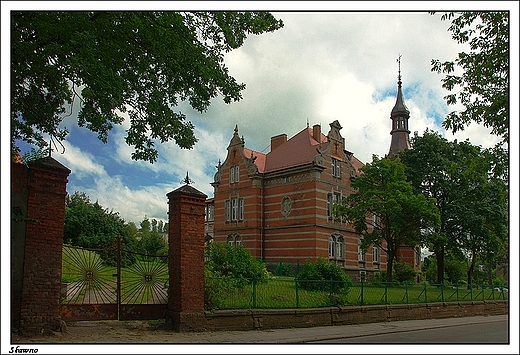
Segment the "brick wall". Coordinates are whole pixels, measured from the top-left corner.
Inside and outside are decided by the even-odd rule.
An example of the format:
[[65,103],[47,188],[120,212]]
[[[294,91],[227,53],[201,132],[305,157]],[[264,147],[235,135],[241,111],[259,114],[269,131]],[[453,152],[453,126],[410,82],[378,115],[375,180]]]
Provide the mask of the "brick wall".
[[[25,235],[12,233],[12,239],[19,242],[13,253],[13,267],[22,263],[18,258],[23,257],[23,269],[19,307],[19,326],[18,330],[21,335],[50,334],[52,330],[58,330],[61,324],[60,311],[60,297],[63,232],[64,224],[66,187],[69,170],[51,157],[46,157],[30,163],[26,174],[19,174],[13,177],[12,187],[18,191],[25,191],[27,196]],[[22,188],[24,178],[26,182],[26,189]],[[13,293],[20,292],[20,289],[13,289]],[[13,313],[18,314],[18,309],[13,309]],[[23,169],[14,169],[17,171],[22,172]]]
[[497,301],[476,301],[460,302],[428,303],[397,305],[353,306],[345,307],[329,307],[306,309],[295,309],[273,310],[265,309],[243,310],[225,310],[205,313],[207,331],[270,329],[297,328],[319,326],[347,325],[408,320],[433,319],[475,316],[508,314],[508,301]]
[[169,207],[169,286],[168,315],[173,324],[173,328],[178,331],[200,331],[205,329],[204,308],[204,244],[205,240],[204,229],[205,200],[206,195],[190,186],[186,185],[167,194]]

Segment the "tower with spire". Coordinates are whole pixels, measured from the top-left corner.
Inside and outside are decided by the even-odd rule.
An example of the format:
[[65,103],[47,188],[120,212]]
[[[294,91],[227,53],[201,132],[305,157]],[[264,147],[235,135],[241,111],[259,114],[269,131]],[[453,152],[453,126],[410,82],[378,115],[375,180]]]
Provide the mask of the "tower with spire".
[[391,112],[390,119],[392,120],[391,141],[389,152],[387,156],[388,158],[392,159],[396,158],[399,152],[405,149],[410,149],[408,122],[410,116],[410,112],[404,102],[402,91],[401,70],[400,71],[401,58],[400,54],[397,60],[398,64],[398,86],[397,97],[395,105]]

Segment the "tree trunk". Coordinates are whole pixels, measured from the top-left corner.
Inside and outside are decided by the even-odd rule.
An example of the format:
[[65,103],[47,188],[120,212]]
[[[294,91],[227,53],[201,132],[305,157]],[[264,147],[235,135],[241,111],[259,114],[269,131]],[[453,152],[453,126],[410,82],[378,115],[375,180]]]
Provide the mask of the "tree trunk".
[[391,283],[392,281],[393,266],[394,258],[394,254],[393,252],[389,252],[387,255],[387,272],[386,279],[387,283]]
[[468,290],[471,286],[472,282],[473,272],[475,263],[475,259],[474,252],[472,255],[470,267],[469,267],[467,272],[467,276]]
[[444,278],[444,259],[445,249],[442,245],[442,247],[440,247],[438,251],[435,252],[437,265],[437,283],[439,284],[443,284]]

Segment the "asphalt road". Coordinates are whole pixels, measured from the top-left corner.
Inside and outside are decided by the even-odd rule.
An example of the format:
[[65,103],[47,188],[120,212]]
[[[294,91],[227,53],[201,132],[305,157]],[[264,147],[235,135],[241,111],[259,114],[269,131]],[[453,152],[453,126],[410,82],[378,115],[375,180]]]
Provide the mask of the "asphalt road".
[[493,321],[487,321],[482,323],[462,324],[448,324],[443,327],[438,327],[427,329],[413,330],[409,329],[383,334],[374,334],[317,341],[313,341],[310,343],[327,343],[331,344],[346,343],[371,344],[449,344],[507,344],[509,341],[509,330],[507,318]]

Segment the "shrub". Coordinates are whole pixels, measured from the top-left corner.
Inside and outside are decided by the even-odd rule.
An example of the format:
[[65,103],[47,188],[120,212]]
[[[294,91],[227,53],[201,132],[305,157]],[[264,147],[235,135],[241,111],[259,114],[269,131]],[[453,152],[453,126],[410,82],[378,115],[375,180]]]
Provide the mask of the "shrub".
[[268,279],[270,276],[264,264],[252,256],[248,250],[242,245],[233,246],[227,243],[215,242],[208,247],[208,260],[206,265],[212,272],[215,277],[228,277],[234,279],[239,287],[252,282],[252,278],[258,282],[262,282]]
[[335,294],[341,290],[348,290],[352,284],[350,277],[346,274],[342,268],[333,263],[327,263],[323,258],[319,258],[315,263],[310,262],[306,262],[303,267],[301,272],[297,276],[300,288],[313,291],[331,291]]
[[398,262],[394,262],[394,274],[395,278],[398,282],[402,282],[415,281],[415,276],[416,278],[417,273],[412,266],[407,263]]
[[282,262],[280,262],[277,266],[275,271],[275,275],[280,276],[291,276],[292,274],[292,270],[290,265]]

